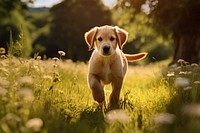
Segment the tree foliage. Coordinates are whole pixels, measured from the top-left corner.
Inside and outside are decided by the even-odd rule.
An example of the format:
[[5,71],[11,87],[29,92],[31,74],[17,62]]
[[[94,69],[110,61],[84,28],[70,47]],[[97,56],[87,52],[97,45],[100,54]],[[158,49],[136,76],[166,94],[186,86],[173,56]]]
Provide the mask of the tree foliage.
[[168,32],[172,32],[176,34],[181,33],[185,34],[192,33],[192,34],[199,29],[199,24],[200,26],[199,20],[200,20],[199,16],[200,12],[200,0],[193,1],[191,0],[160,0],[162,1],[154,0],[139,0],[141,1],[135,0],[121,0],[120,5],[120,7],[124,8],[133,8],[138,12],[143,11],[142,7],[146,5],[146,9],[149,8],[149,13],[148,13],[150,18],[153,18],[154,24],[155,27],[156,25],[158,29],[163,30]]
[[200,23],[199,24],[200,17],[199,19],[200,9],[200,1],[198,0],[195,1],[191,0],[169,0],[161,0],[163,1],[159,1],[155,8],[152,12],[154,19],[160,26],[159,28],[161,28],[161,25],[164,25],[163,29],[169,28],[168,29],[173,32],[174,35],[181,34],[196,34],[199,29]]
[[[154,28],[155,28],[166,37],[167,37],[171,34],[174,41],[174,55],[173,60],[174,62],[181,58],[185,60],[190,62],[194,62],[198,63],[200,60],[200,40],[199,42],[200,34],[200,16],[199,18],[200,10],[200,0],[193,1],[191,0],[160,0],[162,1],[154,0],[143,0],[139,1],[135,0],[121,0],[119,6],[124,9],[129,8],[133,8],[138,12],[143,11],[147,13],[149,18],[152,18]],[[190,46],[192,45],[193,47]]]
[[83,36],[85,32],[89,30],[95,26],[98,26],[106,24],[111,24],[111,15],[109,10],[104,7],[100,0],[66,0],[55,6],[51,9],[52,18],[53,18],[51,25],[50,34],[51,41],[50,42],[48,38],[42,45],[47,48],[44,52],[48,57],[52,57],[56,55],[58,50],[62,50],[66,52],[67,54],[67,58],[69,58],[73,60],[73,61],[82,60],[88,60],[90,55],[90,51],[89,53],[88,50],[87,46],[84,41],[84,37]]
[[169,37],[170,36],[163,37],[153,26],[153,19],[145,14],[144,12],[141,12],[141,6],[138,5],[133,8],[131,4],[142,4],[139,2],[134,3],[134,1],[128,1],[133,3],[130,4],[126,1],[121,1],[113,10],[113,20],[115,24],[125,29],[129,32],[129,37],[128,44],[124,47],[124,51],[130,53],[135,53],[143,51],[147,51],[149,53],[148,56],[145,61],[146,63],[151,62],[153,62],[163,60],[168,58],[172,55],[171,52],[171,47],[170,45],[172,41]]
[[28,23],[26,22],[24,17],[26,12],[28,8],[27,4],[30,2],[32,2],[32,0],[23,1],[23,2],[20,0],[0,0],[0,19],[1,17],[0,26],[0,47],[4,47],[4,48],[8,49],[8,45],[10,37],[10,32],[12,32],[13,39],[14,41],[20,39],[19,35],[22,34],[22,33],[19,32],[23,30],[23,35],[24,34],[26,34],[26,39],[23,45],[25,45],[23,50],[25,50],[23,56],[27,56],[30,54],[31,50],[31,43],[28,37],[29,33],[28,32]]

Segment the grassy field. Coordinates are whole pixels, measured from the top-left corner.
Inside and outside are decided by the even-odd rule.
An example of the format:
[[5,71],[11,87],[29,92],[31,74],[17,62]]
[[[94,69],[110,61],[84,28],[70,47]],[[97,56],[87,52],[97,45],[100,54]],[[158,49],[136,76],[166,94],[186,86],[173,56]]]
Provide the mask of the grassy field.
[[[168,69],[163,67],[163,63],[144,66],[130,66],[123,86],[120,98],[120,109],[111,111],[105,109],[101,111],[93,100],[91,92],[87,84],[87,78],[88,65],[84,63],[74,63],[68,60],[66,61],[55,58],[43,61],[39,58],[33,59],[16,58],[11,56],[7,57],[1,55],[0,64],[0,133],[33,133],[37,132],[46,133],[118,133],[158,133],[162,132],[187,133],[200,133],[200,104],[198,104],[200,100],[200,68],[198,64],[194,64],[190,65],[181,60],[174,66]],[[107,99],[111,91],[110,86],[107,86],[106,91]]]

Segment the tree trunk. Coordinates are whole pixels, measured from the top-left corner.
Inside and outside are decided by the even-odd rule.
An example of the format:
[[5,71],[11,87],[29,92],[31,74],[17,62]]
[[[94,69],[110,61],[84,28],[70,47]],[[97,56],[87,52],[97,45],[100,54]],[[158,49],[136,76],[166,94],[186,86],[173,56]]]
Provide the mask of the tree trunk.
[[174,52],[173,59],[172,63],[176,63],[179,59],[183,59],[183,60],[188,62],[191,63],[200,63],[200,33],[196,34],[190,35],[184,35],[174,36]]

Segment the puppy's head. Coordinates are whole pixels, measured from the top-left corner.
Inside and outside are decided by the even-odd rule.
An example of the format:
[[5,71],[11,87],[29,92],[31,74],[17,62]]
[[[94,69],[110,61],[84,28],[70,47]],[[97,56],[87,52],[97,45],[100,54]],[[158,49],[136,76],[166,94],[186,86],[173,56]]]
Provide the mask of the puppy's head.
[[127,40],[128,36],[128,33],[124,30],[117,27],[107,26],[108,25],[100,27],[95,27],[89,31],[85,33],[85,40],[89,47],[89,50],[92,50],[93,48],[98,51],[100,55],[107,56],[114,54],[117,47],[120,47],[118,48],[122,49]]

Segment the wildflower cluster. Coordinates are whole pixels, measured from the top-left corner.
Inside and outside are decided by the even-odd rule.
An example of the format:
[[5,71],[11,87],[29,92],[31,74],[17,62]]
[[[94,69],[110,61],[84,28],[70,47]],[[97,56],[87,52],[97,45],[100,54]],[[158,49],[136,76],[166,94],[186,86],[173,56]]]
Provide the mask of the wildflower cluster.
[[[8,58],[6,58],[0,62],[0,132],[10,133],[13,132],[19,132],[23,133],[32,132],[32,133],[41,131],[43,126],[43,121],[41,118],[35,117],[31,115],[33,104],[36,98],[34,92],[35,85],[34,84],[34,77],[31,72],[35,72],[33,68],[33,66],[35,67],[32,63],[33,60],[20,59],[20,61],[13,57],[14,58],[9,58],[9,56],[6,57]],[[5,49],[1,48],[0,49],[0,54],[1,56],[6,54],[6,53]]]
[[[200,102],[200,90],[197,88],[200,88],[200,65],[195,63],[191,64],[181,59],[177,61],[178,62],[170,67],[167,75],[167,79],[170,85],[177,87],[179,90],[180,91],[184,94],[186,93],[189,94],[189,98],[188,96],[185,102]],[[186,96],[182,96],[185,98],[186,98]]]
[[5,78],[7,77],[0,77],[0,110],[1,108],[0,115],[0,131],[5,132],[7,132],[18,131],[23,133],[28,132],[36,132],[40,131],[43,125],[43,123],[42,119],[38,118],[30,118],[30,113],[32,105],[33,102],[35,98],[34,93],[32,89],[33,85],[33,78],[29,76],[25,76],[21,78],[19,78],[15,83]]
[[161,129],[161,132],[170,132],[175,129],[181,132],[191,132],[195,131],[192,129],[195,129],[196,131],[200,131],[200,128],[197,126],[200,122],[200,65],[195,63],[191,64],[181,59],[177,61],[177,63],[169,67],[168,73],[166,74],[166,78],[168,82],[169,86],[169,89],[171,89],[171,94],[173,98],[168,106],[168,110],[166,110],[170,113],[164,113],[158,114],[155,118],[155,123],[160,124],[162,125],[160,129]]

